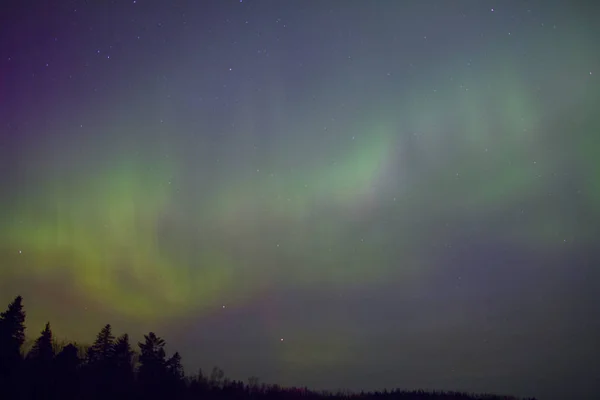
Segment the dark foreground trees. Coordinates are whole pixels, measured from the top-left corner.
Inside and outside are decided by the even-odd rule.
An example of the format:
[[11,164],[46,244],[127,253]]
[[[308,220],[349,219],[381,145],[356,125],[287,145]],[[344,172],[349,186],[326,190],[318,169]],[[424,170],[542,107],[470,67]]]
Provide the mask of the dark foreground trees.
[[25,313],[23,307],[21,296],[17,296],[9,305],[5,312],[0,313],[0,387],[5,394],[12,396],[18,388],[17,381],[19,371],[22,369],[22,359],[20,350],[25,340]]
[[354,394],[348,393],[324,393],[295,388],[282,388],[276,385],[259,384],[258,378],[251,377],[247,383],[226,379],[222,370],[215,367],[209,377],[204,377],[201,371],[195,376],[185,377],[179,352],[167,357],[164,340],[152,332],[144,336],[144,340],[138,343],[137,362],[127,334],[115,337],[109,323],[101,329],[92,345],[85,349],[72,342],[61,346],[54,341],[49,321],[35,340],[30,351],[23,356],[21,352],[25,337],[25,315],[21,297],[17,297],[0,316],[0,399],[7,400],[13,399],[24,400],[33,399],[64,400],[87,399],[95,400],[132,399],[148,400],[157,399],[205,399],[210,400],[241,399],[333,399],[361,400],[366,399],[433,399],[474,400],[515,399],[507,396],[477,395],[449,392],[399,391]]

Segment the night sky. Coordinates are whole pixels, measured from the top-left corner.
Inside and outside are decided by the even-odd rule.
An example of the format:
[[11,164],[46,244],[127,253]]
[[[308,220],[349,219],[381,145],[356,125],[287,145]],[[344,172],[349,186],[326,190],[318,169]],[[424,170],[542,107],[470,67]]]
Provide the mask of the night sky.
[[218,365],[234,380],[257,375],[262,381],[324,389],[420,388],[496,392],[552,399],[591,397],[600,369],[600,250],[593,250],[600,237],[600,27],[594,2],[543,1],[131,0],[3,0],[0,12],[0,301],[5,305],[18,294],[24,295],[29,337],[35,337],[49,319],[57,337],[90,343],[104,324],[111,323],[116,334],[127,332],[136,340],[151,330],[165,338],[169,351],[180,350],[188,374]]

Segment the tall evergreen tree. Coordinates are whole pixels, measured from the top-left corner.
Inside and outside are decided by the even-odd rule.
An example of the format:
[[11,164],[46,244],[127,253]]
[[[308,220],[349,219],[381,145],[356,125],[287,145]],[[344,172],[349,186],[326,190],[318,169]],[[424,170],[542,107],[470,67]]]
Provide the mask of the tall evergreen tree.
[[145,341],[137,343],[141,352],[139,360],[142,366],[155,367],[165,368],[165,352],[164,348],[165,344],[165,340],[157,336],[152,331],[148,335],[144,335]]
[[47,322],[45,328],[41,333],[41,334],[36,340],[32,348],[26,357],[37,364],[45,366],[50,366],[53,359],[54,359],[53,336],[49,322]]
[[185,389],[184,371],[181,362],[181,357],[179,353],[175,352],[166,362],[167,375],[166,382],[168,392],[170,397],[180,397]]
[[115,340],[113,351],[111,358],[110,367],[113,371],[112,376],[113,386],[115,389],[112,393],[112,397],[121,398],[126,398],[130,397],[132,387],[134,382],[133,359],[134,353],[129,342],[129,335],[124,334]]
[[128,334],[124,334],[116,339],[113,346],[113,350],[111,356],[111,363],[117,370],[124,371],[131,371],[133,367],[133,357],[134,353],[130,346]]
[[54,354],[53,337],[49,321],[37,339],[36,339],[32,348],[27,355],[28,372],[33,378],[28,384],[27,390],[32,398],[41,399],[50,399],[54,394],[54,378],[55,372],[53,369]]
[[22,296],[17,296],[8,306],[7,311],[0,313],[0,352],[6,348],[4,346],[19,350],[25,340],[25,326],[24,324],[26,315],[22,305]]
[[98,334],[95,341],[92,345],[88,350],[88,363],[93,364],[99,363],[103,364],[108,362],[111,357],[113,351],[114,339],[115,339],[112,333],[112,328],[110,324],[106,324],[101,330]]
[[18,381],[22,358],[20,351],[25,339],[25,312],[23,308],[22,300],[22,296],[17,296],[8,306],[7,310],[0,314],[0,387],[3,388],[1,398],[6,394],[6,398],[15,397],[18,386]]
[[86,358],[87,362],[83,377],[86,383],[85,385],[91,397],[100,399],[112,396],[113,379],[116,373],[111,365],[114,349],[114,338],[111,325],[107,324],[101,329],[92,345],[87,350]]
[[183,367],[181,364],[181,357],[179,353],[175,352],[172,357],[169,358],[167,362],[167,370],[171,376],[177,380],[183,380],[184,376],[184,372]]
[[167,368],[164,349],[165,341],[151,332],[147,335],[144,335],[145,341],[137,343],[141,353],[139,359],[140,365],[138,371],[138,380],[142,387],[144,392],[156,395],[160,395],[164,389],[167,376]]

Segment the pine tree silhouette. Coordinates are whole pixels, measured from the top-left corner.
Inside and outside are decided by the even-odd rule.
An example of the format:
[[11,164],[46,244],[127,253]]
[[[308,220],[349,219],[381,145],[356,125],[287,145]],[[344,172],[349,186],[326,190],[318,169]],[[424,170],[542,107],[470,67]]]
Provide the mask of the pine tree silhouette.
[[36,340],[32,348],[27,356],[28,360],[29,360],[41,366],[50,367],[53,359],[54,359],[54,355],[53,336],[49,322],[47,322],[44,329],[41,334]]
[[33,346],[27,355],[27,364],[29,375],[33,375],[34,379],[28,387],[31,397],[38,399],[49,399],[53,397],[54,393],[54,373],[53,368],[54,355],[53,336],[49,322],[47,322],[44,329],[35,341]]
[[63,346],[54,341],[49,322],[46,326],[23,361],[19,351],[24,342],[24,314],[21,297],[17,297],[9,306],[8,310],[0,314],[0,349],[3,355],[12,355],[18,362],[13,365],[4,358],[0,360],[4,373],[0,387],[0,399],[90,400],[137,399],[149,400],[156,399],[190,400],[194,399],[217,400],[276,400],[280,399],[301,400],[389,400],[393,399],[424,400],[516,400],[516,397],[485,394],[479,395],[456,392],[403,391],[398,389],[356,393],[347,391],[329,392],[317,392],[302,388],[288,388],[275,385],[259,384],[259,378],[250,377],[247,384],[226,378],[223,370],[215,366],[207,380],[200,369],[196,377],[185,378],[180,355],[177,351],[167,359],[165,351],[165,341],[152,332],[144,336],[144,341],[139,343],[139,367],[136,374],[134,362],[135,354],[130,345],[129,336],[125,334],[115,339],[110,325],[104,326],[91,346],[86,347],[72,343]]
[[165,341],[151,332],[147,335],[144,335],[145,341],[137,343],[141,353],[139,359],[140,365],[138,371],[138,381],[142,388],[142,390],[147,396],[154,397],[160,397],[164,391],[165,382],[167,375],[167,371],[164,346],[165,346]]
[[111,357],[109,364],[112,372],[113,391],[112,396],[118,398],[127,398],[131,397],[131,391],[134,385],[133,357],[134,353],[129,342],[129,336],[124,334],[115,340]]
[[182,394],[185,388],[184,374],[184,370],[181,364],[181,357],[179,353],[175,352],[167,361],[166,365],[168,377],[167,378],[168,382],[167,382],[170,395],[178,397]]
[[9,305],[5,312],[0,313],[0,387],[7,399],[14,396],[19,384],[17,380],[22,364],[21,348],[25,340],[25,311],[23,310],[22,297],[18,296]]
[[120,371],[132,371],[133,365],[133,357],[134,353],[130,346],[128,334],[124,334],[115,340],[112,351],[111,358],[111,366]]
[[[18,295],[9,305],[5,312],[0,313],[0,338],[3,344],[7,341],[9,345],[13,346],[20,350],[20,348],[23,344],[25,340],[25,326],[24,324],[26,316],[24,309],[23,311],[22,297]],[[5,348],[3,346],[0,349]]]
[[88,349],[88,353],[87,357],[90,364],[103,364],[107,363],[110,359],[112,354],[113,349],[114,337],[112,333],[112,328],[110,324],[106,324],[98,334],[92,346]]
[[111,381],[116,371],[113,370],[111,364],[113,353],[114,338],[111,325],[107,323],[97,335],[95,341],[87,350],[86,358],[87,362],[85,373],[85,378],[86,386],[91,395],[96,398],[104,398],[110,396],[113,386]]
[[167,369],[170,375],[175,378],[179,380],[183,379],[184,375],[183,368],[181,364],[181,357],[179,353],[175,352],[173,356],[168,359],[167,364]]

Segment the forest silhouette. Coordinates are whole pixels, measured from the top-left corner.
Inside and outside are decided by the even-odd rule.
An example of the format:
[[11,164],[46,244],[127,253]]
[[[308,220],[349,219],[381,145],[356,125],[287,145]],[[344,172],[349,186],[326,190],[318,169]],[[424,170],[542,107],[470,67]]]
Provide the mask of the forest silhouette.
[[0,399],[104,399],[205,399],[212,400],[231,399],[276,400],[280,399],[331,400],[403,399],[486,400],[513,400],[517,397],[443,391],[407,391],[399,389],[358,393],[347,391],[330,392],[260,383],[258,378],[252,376],[246,383],[226,378],[223,371],[216,366],[208,376],[200,371],[194,375],[185,375],[180,354],[176,352],[168,358],[165,349],[165,340],[150,331],[134,349],[127,334],[115,337],[110,324],[105,325],[97,335],[93,343],[88,346],[75,343],[58,343],[53,336],[50,323],[45,326],[29,351],[24,352],[25,334],[25,314],[22,296],[17,296],[0,315]]

